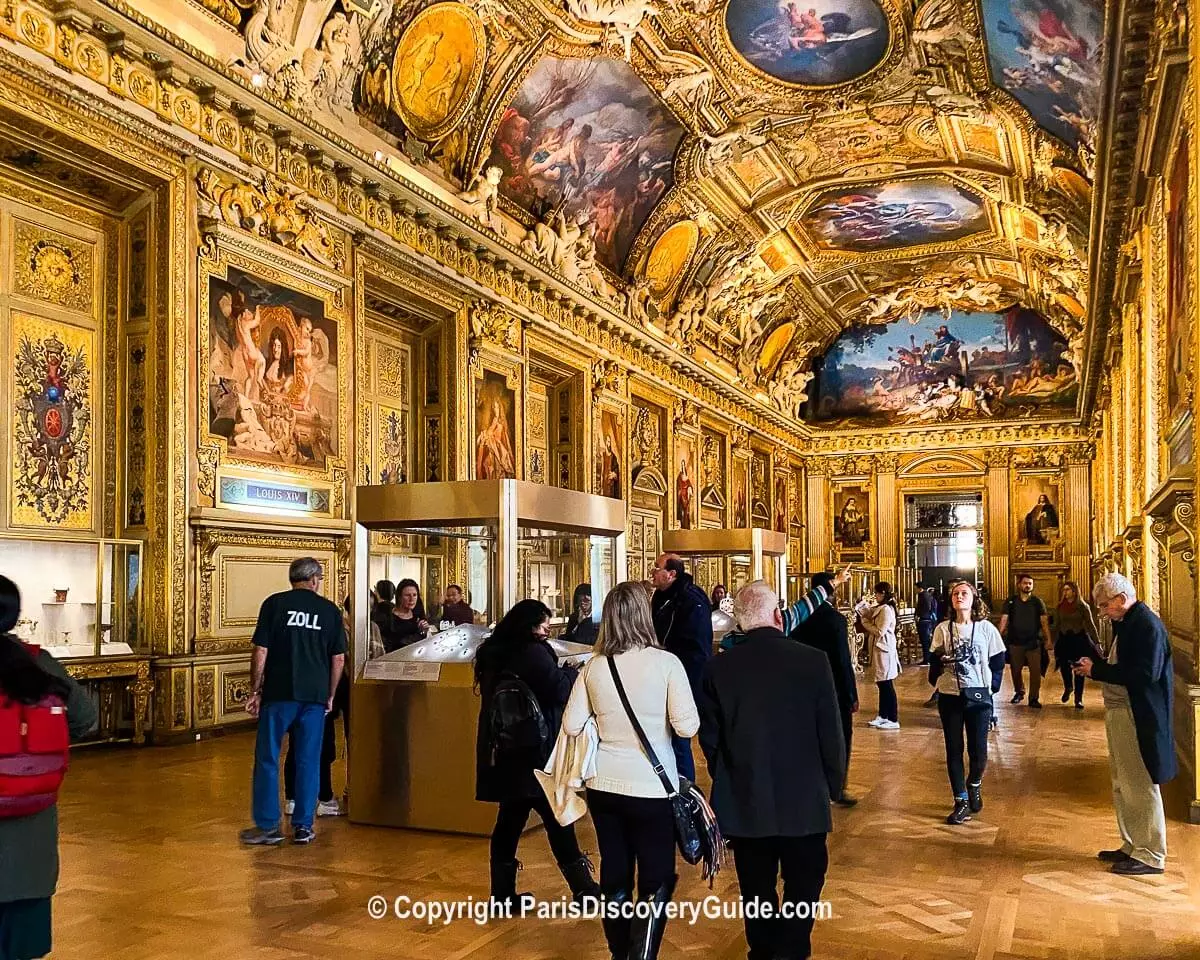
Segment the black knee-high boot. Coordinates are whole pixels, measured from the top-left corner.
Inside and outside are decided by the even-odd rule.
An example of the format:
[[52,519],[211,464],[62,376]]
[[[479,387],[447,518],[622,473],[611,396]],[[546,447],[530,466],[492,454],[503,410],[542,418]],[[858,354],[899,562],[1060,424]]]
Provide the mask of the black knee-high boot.
[[664,934],[667,920],[666,905],[670,902],[678,877],[674,876],[670,881],[663,883],[648,901],[651,906],[650,917],[634,917],[631,929],[631,939],[628,960],[657,960]]

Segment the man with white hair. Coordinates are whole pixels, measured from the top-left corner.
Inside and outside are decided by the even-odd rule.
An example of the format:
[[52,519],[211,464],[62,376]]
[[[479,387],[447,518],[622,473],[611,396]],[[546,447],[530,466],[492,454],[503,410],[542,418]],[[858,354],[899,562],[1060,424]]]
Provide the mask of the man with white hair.
[[1098,611],[1113,622],[1114,640],[1106,661],[1082,657],[1073,668],[1076,675],[1093,678],[1101,683],[1116,816],[1123,843],[1119,849],[1100,851],[1098,859],[1112,864],[1112,873],[1131,876],[1163,874],[1166,856],[1166,827],[1160,787],[1177,775],[1172,725],[1173,669],[1168,631],[1162,621],[1137,597],[1134,585],[1122,574],[1108,573],[1095,584],[1093,595]]
[[842,795],[846,762],[836,690],[828,657],[822,651],[787,638],[777,594],[761,579],[742,588],[735,597],[734,614],[741,631],[730,648],[706,663],[697,702],[701,716],[700,741],[712,778],[711,802],[722,832],[731,841],[743,903],[759,902],[756,910],[746,910],[745,928],[751,958],[809,958],[813,919],[806,910],[793,911],[808,918],[779,917],[777,883],[782,872],[784,901],[799,904],[819,901],[828,863],[827,834],[832,830],[831,799]]

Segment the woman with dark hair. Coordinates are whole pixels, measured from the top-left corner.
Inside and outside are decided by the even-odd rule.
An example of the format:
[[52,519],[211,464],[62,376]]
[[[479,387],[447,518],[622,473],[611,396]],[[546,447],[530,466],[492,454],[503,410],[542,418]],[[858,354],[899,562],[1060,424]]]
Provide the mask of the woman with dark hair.
[[[987,761],[987,737],[990,718],[993,712],[992,696],[1000,690],[1006,648],[1000,633],[989,620],[976,588],[970,582],[958,581],[950,589],[950,619],[937,624],[932,641],[929,680],[938,690],[938,709],[944,734],[948,773],[954,795],[954,807],[946,822],[952,825],[963,824],[982,808],[981,784]],[[964,731],[970,771],[964,776],[963,762]]]
[[375,585],[372,591],[372,605],[370,613],[370,621],[378,627],[381,640],[385,651],[395,648],[390,646],[393,629],[392,624],[392,615],[395,605],[395,588],[391,581],[382,578]]
[[1064,681],[1064,692],[1061,698],[1062,703],[1066,704],[1074,691],[1075,709],[1083,710],[1083,694],[1085,679],[1082,675],[1073,676],[1072,663],[1084,657],[1103,659],[1099,646],[1097,625],[1090,605],[1080,597],[1077,583],[1069,581],[1063,584],[1054,626],[1055,642],[1054,650],[1056,664]]
[[[51,900],[56,888],[59,870],[57,805],[52,804],[41,811],[24,816],[0,817],[0,957],[4,960],[32,960],[47,955],[51,949]],[[74,682],[51,655],[33,646],[24,644],[10,634],[20,615],[20,595],[15,583],[0,575],[0,701],[33,706],[53,697],[66,706],[68,731],[74,739],[88,732],[96,723],[96,710],[88,694]]]
[[[519,840],[531,812],[537,812],[545,827],[552,852],[576,900],[600,894],[587,858],[581,853],[573,826],[561,826],[533,772],[547,762],[577,671],[573,666],[561,666],[548,641],[551,611],[542,602],[530,598],[516,603],[477,650],[474,666],[475,685],[481,696],[476,752],[476,800],[500,804],[490,843],[491,898],[514,905],[523,895],[516,894],[517,852]],[[497,714],[504,714],[514,701],[520,704],[523,696],[533,695],[546,727],[545,743],[523,749],[515,747],[507,729],[497,729]],[[503,691],[502,702],[497,702],[497,691]]]
[[566,641],[584,644],[590,646],[595,643],[598,631],[593,616],[592,594],[590,583],[581,583],[575,588],[572,600],[572,609],[565,632],[562,639]]
[[721,602],[729,595],[725,584],[717,583],[712,589],[710,597],[710,606],[713,611],[717,611],[720,607]]
[[863,630],[872,643],[871,660],[874,677],[879,693],[879,711],[877,717],[867,724],[883,731],[900,729],[898,718],[898,702],[893,680],[901,673],[895,631],[897,618],[895,598],[891,585],[886,582],[878,582],[874,588],[875,601],[873,605],[866,600],[860,602],[855,609],[859,617]]
[[392,611],[390,624],[391,636],[385,634],[384,639],[385,651],[390,652],[423,639],[427,636],[429,628],[420,594],[420,589],[415,580],[405,578],[397,584],[397,602]]

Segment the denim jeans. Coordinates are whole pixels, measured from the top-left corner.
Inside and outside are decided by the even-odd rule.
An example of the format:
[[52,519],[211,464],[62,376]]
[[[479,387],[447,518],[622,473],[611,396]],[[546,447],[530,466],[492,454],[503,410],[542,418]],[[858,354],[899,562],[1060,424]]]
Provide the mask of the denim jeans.
[[678,775],[686,778],[694,782],[696,775],[691,739],[672,735],[672,748],[675,756]]
[[322,738],[326,710],[324,704],[289,701],[275,701],[262,704],[258,723],[253,780],[253,818],[257,827],[263,830],[273,830],[279,828],[281,817],[279,798],[279,757],[284,735],[290,731],[292,739],[291,747],[296,753],[296,805],[292,820],[293,827],[312,827],[317,799]]

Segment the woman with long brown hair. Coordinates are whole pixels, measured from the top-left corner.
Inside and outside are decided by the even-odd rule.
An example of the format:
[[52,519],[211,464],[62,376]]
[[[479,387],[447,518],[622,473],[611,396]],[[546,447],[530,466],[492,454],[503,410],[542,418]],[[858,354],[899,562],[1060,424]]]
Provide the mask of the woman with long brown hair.
[[1080,595],[1077,583],[1070,581],[1063,583],[1054,626],[1055,642],[1054,649],[1056,664],[1064,682],[1064,691],[1060,701],[1066,704],[1074,691],[1075,709],[1083,709],[1083,694],[1085,679],[1082,675],[1073,676],[1072,663],[1083,657],[1102,659],[1099,647],[1097,625],[1091,607]]
[[595,716],[599,740],[594,776],[586,781],[588,800],[600,851],[600,888],[608,902],[627,905],[636,886],[639,899],[659,906],[649,917],[604,916],[603,927],[612,958],[650,960],[657,956],[667,917],[663,907],[671,900],[676,880],[673,805],[635,730],[629,711],[635,715],[670,783],[679,784],[671,734],[690,739],[699,729],[699,715],[682,661],[659,646],[643,585],[632,581],[617,585],[606,597],[595,656],[585,665],[570,695],[563,717],[562,730],[570,736],[580,735],[590,717]]
[[[946,822],[952,825],[963,824],[983,808],[981,785],[987,761],[987,732],[993,710],[992,697],[1000,688],[1006,646],[999,632],[987,618],[987,613],[974,585],[966,581],[953,583],[950,592],[950,617],[936,626],[932,640],[929,680],[938,690],[938,708],[944,735],[948,773],[954,795],[954,807]],[[964,731],[970,770],[964,775],[963,764]]]

